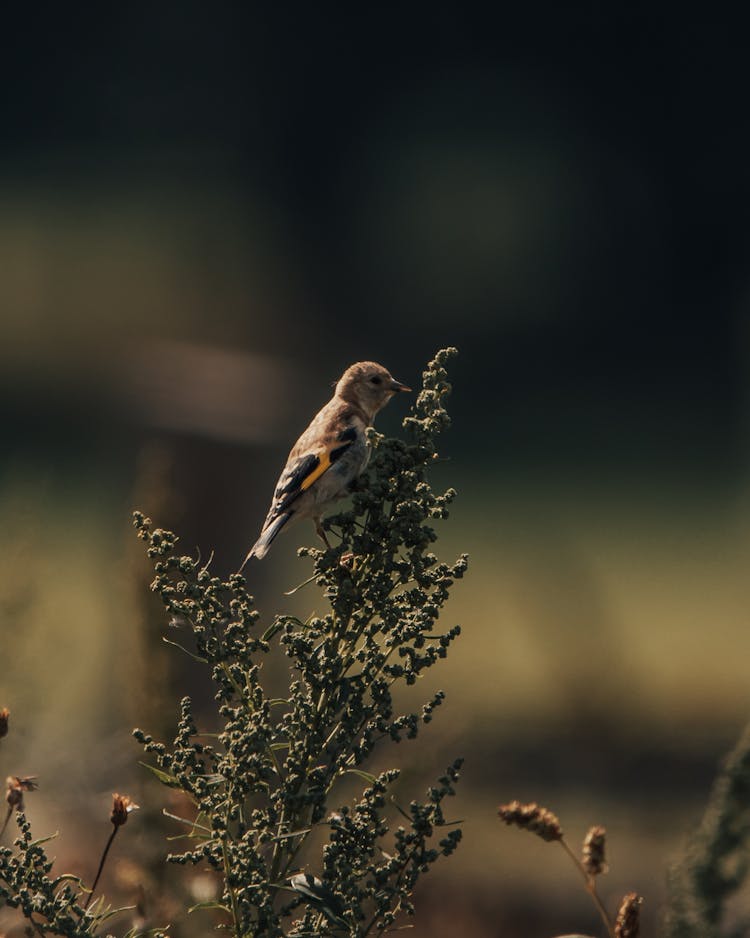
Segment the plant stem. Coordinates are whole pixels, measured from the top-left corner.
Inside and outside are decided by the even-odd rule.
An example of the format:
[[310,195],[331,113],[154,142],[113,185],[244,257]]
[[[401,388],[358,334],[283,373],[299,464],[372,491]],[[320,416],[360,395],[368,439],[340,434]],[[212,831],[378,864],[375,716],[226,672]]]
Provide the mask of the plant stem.
[[118,825],[113,825],[113,830],[108,840],[102,855],[98,870],[90,893],[84,907],[84,912],[88,909],[94,894],[104,867],[107,856],[118,830]]
[[586,884],[586,890],[590,895],[604,923],[610,938],[615,938],[614,930],[606,910],[601,901],[596,890],[595,879],[587,873],[579,859],[573,852],[563,838],[558,841],[582,875]]
[[234,924],[234,933],[237,938],[242,938],[240,916],[234,889],[229,881],[231,871],[229,861],[229,857],[226,844],[226,839],[222,838],[221,842],[222,846],[222,854],[226,887],[229,893],[233,920]]

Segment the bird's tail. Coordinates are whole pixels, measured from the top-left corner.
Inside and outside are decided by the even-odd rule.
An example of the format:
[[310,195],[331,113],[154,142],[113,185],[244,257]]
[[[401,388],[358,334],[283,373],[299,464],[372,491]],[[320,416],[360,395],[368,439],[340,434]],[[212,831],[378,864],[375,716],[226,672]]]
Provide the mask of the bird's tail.
[[273,540],[286,523],[291,518],[291,513],[283,513],[277,517],[269,524],[265,526],[259,538],[249,552],[239,571],[241,573],[245,566],[252,557],[262,559],[267,553]]

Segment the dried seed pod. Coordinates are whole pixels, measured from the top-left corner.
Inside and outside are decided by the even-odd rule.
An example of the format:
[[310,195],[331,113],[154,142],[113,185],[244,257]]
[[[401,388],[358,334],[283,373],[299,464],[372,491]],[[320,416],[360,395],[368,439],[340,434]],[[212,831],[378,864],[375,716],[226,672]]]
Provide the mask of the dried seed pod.
[[536,803],[523,804],[517,800],[498,808],[498,816],[507,824],[513,824],[522,829],[526,829],[547,841],[558,841],[562,839],[563,833],[559,820],[554,813]]
[[132,799],[128,796],[113,793],[113,803],[111,817],[111,822],[117,827],[121,826],[125,824],[130,813],[140,807],[132,801]]
[[29,792],[37,790],[36,776],[23,777],[9,776],[6,780],[6,801],[11,809],[22,811],[24,810],[24,792]]
[[638,938],[640,931],[640,907],[644,899],[634,892],[630,892],[624,896],[619,909],[615,926],[615,938]]
[[595,876],[608,871],[608,867],[605,858],[606,829],[599,824],[590,828],[584,840],[582,854],[582,865],[589,876]]

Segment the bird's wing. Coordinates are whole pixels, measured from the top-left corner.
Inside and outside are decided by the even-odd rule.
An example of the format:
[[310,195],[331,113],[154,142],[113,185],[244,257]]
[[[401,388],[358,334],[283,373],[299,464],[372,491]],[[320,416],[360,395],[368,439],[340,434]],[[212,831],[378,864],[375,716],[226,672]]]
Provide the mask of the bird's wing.
[[271,515],[276,516],[280,513],[286,511],[297,498],[314,484],[349,448],[357,437],[356,427],[348,427],[328,440],[321,440],[319,446],[313,450],[290,458],[277,484]]

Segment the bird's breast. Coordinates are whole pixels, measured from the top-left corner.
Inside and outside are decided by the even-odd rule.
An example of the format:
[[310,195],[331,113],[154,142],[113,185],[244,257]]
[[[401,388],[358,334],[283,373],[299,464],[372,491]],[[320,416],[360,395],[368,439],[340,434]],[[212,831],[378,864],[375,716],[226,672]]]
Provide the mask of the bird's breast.
[[366,467],[369,457],[369,447],[363,437],[358,437],[336,461],[329,468],[314,487],[315,495],[315,500],[318,504],[341,497],[346,493],[350,484]]

